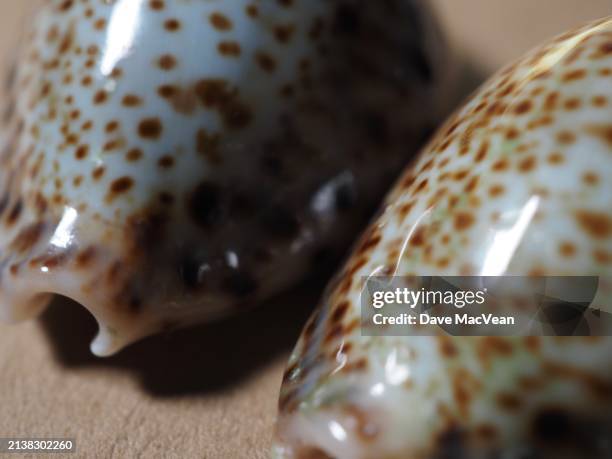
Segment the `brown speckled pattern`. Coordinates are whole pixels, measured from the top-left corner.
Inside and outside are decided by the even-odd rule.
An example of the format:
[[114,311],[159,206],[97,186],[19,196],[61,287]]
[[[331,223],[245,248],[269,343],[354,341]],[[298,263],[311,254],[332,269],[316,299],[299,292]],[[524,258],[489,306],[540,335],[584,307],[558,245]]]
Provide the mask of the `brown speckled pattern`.
[[282,386],[275,457],[287,459],[361,459],[467,457],[608,458],[612,433],[612,339],[608,337],[370,337],[361,335],[360,295],[365,275],[600,275],[600,291],[594,305],[609,309],[612,299],[612,19],[606,18],[558,37],[495,75],[444,125],[388,196],[378,219],[369,227],[303,332],[291,359]]
[[437,120],[447,98],[444,90],[448,59],[431,18],[421,1],[271,1],[53,0],[41,7],[15,68],[6,82],[10,97],[3,115],[0,191],[0,309],[4,317],[14,321],[35,315],[48,302],[48,293],[60,293],[83,303],[102,324],[93,351],[107,355],[143,335],[234,312],[265,298],[300,279],[321,258],[340,249]]

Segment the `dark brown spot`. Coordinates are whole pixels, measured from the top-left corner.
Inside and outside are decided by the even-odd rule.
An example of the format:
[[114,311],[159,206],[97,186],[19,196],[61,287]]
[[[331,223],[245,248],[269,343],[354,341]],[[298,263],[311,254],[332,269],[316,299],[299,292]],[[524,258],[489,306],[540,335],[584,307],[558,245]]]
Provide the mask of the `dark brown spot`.
[[93,98],[94,104],[102,104],[106,101],[108,97],[106,92],[103,90],[99,90],[94,96],[94,100]]
[[158,196],[160,202],[164,205],[172,205],[175,201],[175,197],[169,192],[160,192]]
[[167,71],[169,71],[175,68],[177,64],[177,60],[176,59],[173,55],[169,54],[165,54],[161,56],[160,56],[157,62],[158,65],[160,69]]
[[534,169],[536,164],[536,160],[534,156],[530,156],[523,159],[519,162],[518,167],[519,171],[526,173]]
[[250,4],[251,5],[247,5],[245,10],[246,10],[247,15],[253,18],[257,17],[258,15],[258,8],[256,5]]
[[604,43],[599,46],[598,51],[598,57],[608,56],[608,55],[612,54],[612,41],[610,41]]
[[486,441],[493,440],[497,438],[499,433],[497,429],[494,425],[486,423],[482,423],[477,426],[475,430],[476,435],[482,439]]
[[238,42],[232,41],[223,41],[218,44],[219,53],[225,56],[229,56],[236,57],[240,56],[241,52],[241,48]]
[[139,97],[135,95],[131,94],[127,94],[123,97],[122,101],[122,105],[126,106],[127,107],[134,107],[138,106],[142,104],[142,99]]
[[417,194],[421,192],[426,188],[428,183],[428,179],[426,178],[419,182],[419,183],[416,187],[413,194]]
[[261,51],[256,53],[255,57],[260,67],[266,72],[271,73],[275,71],[277,65],[275,60],[272,56],[267,53]]
[[174,32],[180,29],[181,25],[181,24],[177,19],[171,18],[173,19],[169,19],[164,22],[164,27],[167,31],[172,32]]
[[607,105],[607,99],[605,96],[601,95],[596,95],[598,96],[594,96],[591,100],[592,105],[599,108],[604,107]]
[[496,395],[497,404],[503,409],[509,411],[515,411],[521,408],[522,403],[520,399],[517,395],[509,393],[501,392]]
[[461,414],[464,418],[469,415],[471,400],[472,402],[472,395],[469,389],[467,380],[465,377],[465,371],[459,371],[453,375],[452,384],[453,396],[456,403]]
[[142,158],[143,154],[142,150],[138,148],[133,148],[126,153],[126,160],[129,162],[135,162]]
[[119,126],[119,125],[118,121],[115,120],[110,122],[105,126],[105,130],[107,133],[111,133],[115,131]]
[[333,311],[331,317],[332,324],[333,323],[337,323],[341,321],[344,317],[348,311],[350,304],[348,301],[343,301],[343,302],[336,306]]
[[453,339],[447,336],[439,336],[438,341],[440,353],[443,357],[448,359],[456,357],[459,353],[458,349],[455,345]]
[[10,249],[19,253],[23,253],[33,248],[38,241],[42,235],[44,231],[45,225],[44,223],[35,223],[23,229],[15,238],[10,245]]
[[559,246],[559,251],[562,256],[567,257],[572,257],[576,252],[576,247],[570,242],[562,242]]
[[593,258],[595,259],[597,263],[604,264],[612,264],[612,252],[606,252],[605,250],[601,249],[595,249],[592,254]]
[[530,110],[532,106],[532,102],[529,100],[524,100],[515,106],[514,113],[517,115],[521,115],[525,114],[530,111]]
[[476,155],[475,160],[477,162],[481,162],[486,156],[489,146],[489,142],[487,141],[483,141]]
[[90,265],[95,258],[96,254],[96,249],[90,246],[84,250],[78,253],[75,259],[76,265],[81,269],[86,267]]
[[570,98],[564,102],[564,108],[567,110],[574,110],[580,107],[581,104],[580,99],[576,98]]
[[335,324],[329,330],[326,335],[324,341],[327,344],[334,341],[339,338],[342,334],[343,330],[343,328],[341,324]]
[[75,154],[75,158],[81,160],[85,158],[88,154],[89,148],[89,146],[84,144],[85,145],[81,145],[76,149]]
[[106,25],[106,20],[103,18],[98,18],[94,23],[94,28],[97,30],[103,30]]
[[109,190],[112,195],[116,195],[125,193],[132,188],[134,184],[134,180],[131,177],[125,176],[120,178],[113,181],[110,186]]
[[18,200],[14,205],[7,216],[7,220],[6,221],[9,226],[13,224],[17,221],[21,214],[23,206],[22,200]]
[[612,234],[612,220],[607,214],[583,210],[579,210],[575,214],[578,222],[582,229],[583,229],[591,236],[597,239],[602,239],[610,237]]
[[559,93],[555,91],[548,94],[544,102],[544,110],[550,111],[554,111],[556,108],[559,97]]
[[598,75],[602,76],[603,77],[607,77],[611,75],[612,75],[612,68],[605,67],[598,70]]
[[449,196],[448,200],[449,204],[448,205],[450,209],[452,209],[456,207],[459,202],[459,197],[455,195],[451,195],[453,196]]
[[504,193],[505,189],[503,185],[497,184],[496,185],[492,185],[489,189],[489,195],[492,197],[497,197]]
[[213,26],[215,28],[220,31],[227,31],[232,29],[232,23],[227,17],[220,13],[216,12],[211,14],[209,18],[210,22]]
[[533,353],[537,353],[540,349],[541,348],[541,344],[540,337],[538,336],[525,336],[524,341],[525,345],[528,350]]
[[157,118],[146,118],[139,123],[138,130],[139,135],[143,138],[153,140],[157,139],[161,136],[162,130],[162,126],[161,121]]
[[559,132],[558,132],[556,136],[556,139],[559,143],[567,145],[575,142],[576,138],[575,134],[568,130],[563,130]]
[[226,81],[217,79],[204,79],[196,83],[194,90],[199,100],[204,106],[218,110],[222,116],[226,126],[231,129],[238,129],[243,128],[248,125],[252,118],[252,113],[248,107],[238,100],[236,89],[230,90]]
[[291,25],[279,25],[274,28],[274,33],[277,40],[282,43],[287,43],[290,41],[293,34],[295,30],[295,26]]
[[163,10],[165,6],[164,0],[150,0],[149,3],[150,8],[157,11]]
[[508,167],[508,160],[504,158],[502,158],[494,163],[492,166],[492,170],[496,172],[500,172],[506,170]]
[[158,94],[163,98],[170,98],[174,96],[177,92],[177,88],[171,85],[163,85],[158,88]]
[[425,228],[423,227],[418,227],[413,233],[411,238],[410,239],[410,243],[412,246],[419,247],[425,244]]
[[603,124],[601,125],[589,125],[586,127],[586,131],[593,136],[597,137],[604,142],[609,146],[612,146],[612,124],[607,125]]
[[466,185],[463,190],[467,193],[472,193],[476,188],[479,182],[479,176],[475,176],[470,179],[470,180]]
[[231,99],[235,97],[235,92],[228,89],[226,81],[218,79],[207,79],[201,80],[195,85],[195,92],[203,105],[210,108],[223,108]]
[[[358,253],[367,253],[378,245],[382,238],[380,234],[375,231],[371,231],[364,234],[362,241],[358,249]],[[368,260],[361,259],[355,264],[363,266]]]
[[564,162],[564,157],[561,153],[557,152],[554,152],[549,155],[547,159],[550,164],[556,165],[560,164]]
[[106,169],[105,166],[97,166],[92,172],[92,178],[95,180],[99,180],[104,174]]
[[490,355],[497,355],[504,356],[508,357],[512,355],[513,351],[512,345],[510,341],[500,337],[491,336],[487,337],[483,337],[479,343],[479,347],[478,352],[481,357],[486,357]]
[[457,171],[453,175],[453,179],[457,181],[461,181],[465,179],[469,174],[469,170],[465,169]]
[[84,179],[85,178],[81,175],[79,175],[73,178],[73,186],[76,188],[78,188],[82,183]]
[[598,174],[592,171],[588,171],[583,174],[582,179],[585,184],[592,186],[594,186],[598,184],[600,179],[599,178]]
[[507,140],[514,140],[518,138],[520,133],[519,132],[515,127],[510,127],[506,132],[505,136]]
[[67,259],[68,254],[64,253],[53,255],[46,255],[30,260],[30,267],[44,266],[48,268],[49,270],[54,269],[64,264]]
[[586,76],[586,71],[583,69],[578,69],[576,70],[570,71],[565,73],[562,77],[562,81],[565,82],[571,82],[582,79]]
[[65,12],[69,10],[73,6],[74,2],[74,0],[65,0],[59,5],[58,10],[61,12]]
[[168,169],[173,167],[175,163],[174,157],[167,155],[161,157],[158,161],[158,165],[159,167],[164,169]]

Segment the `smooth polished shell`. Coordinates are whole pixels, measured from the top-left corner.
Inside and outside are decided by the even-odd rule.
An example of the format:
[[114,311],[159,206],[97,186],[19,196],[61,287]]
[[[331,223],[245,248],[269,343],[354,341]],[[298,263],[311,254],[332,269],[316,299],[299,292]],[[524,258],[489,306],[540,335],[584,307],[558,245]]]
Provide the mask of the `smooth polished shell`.
[[370,226],[304,330],[291,357],[282,387],[274,457],[286,459],[497,458],[608,458],[612,433],[612,337],[537,337],[361,336],[360,298],[365,278],[372,276],[440,275],[453,276],[543,275],[601,276],[597,304],[609,313],[612,298],[612,18],[606,18],[558,37],[492,77],[442,128],[389,194],[377,220]]
[[0,181],[0,316],[13,321],[38,315],[54,292],[81,302],[97,319],[101,328],[91,350],[98,355],[108,355],[144,335],[238,312],[293,284],[334,251],[342,248],[436,121],[446,101],[447,57],[433,20],[421,1],[393,0],[383,2],[307,0],[250,1],[142,0],[89,1],[53,0],[40,8],[19,58],[6,83],[9,96],[3,118]]

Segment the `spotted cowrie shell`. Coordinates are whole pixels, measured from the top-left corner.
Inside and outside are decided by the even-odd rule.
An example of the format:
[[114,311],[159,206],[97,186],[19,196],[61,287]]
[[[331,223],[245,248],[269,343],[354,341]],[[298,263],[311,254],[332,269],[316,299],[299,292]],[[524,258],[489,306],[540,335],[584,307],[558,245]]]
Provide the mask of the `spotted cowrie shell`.
[[[496,74],[477,91],[436,134],[386,198],[380,214],[365,233],[307,325],[291,357],[281,391],[275,457],[286,459],[336,459],[472,457],[604,458],[609,455],[612,432],[612,339],[608,336],[451,336],[441,332],[427,336],[368,336],[362,333],[361,299],[365,279],[374,276],[599,276],[598,304],[609,316],[612,292],[612,18],[605,18],[557,37]],[[609,320],[603,335],[612,333]]]
[[38,9],[6,84],[6,103],[0,137],[0,316],[12,322],[37,315],[47,304],[51,293],[64,295],[82,304],[96,317],[101,329],[91,348],[96,355],[107,355],[148,334],[236,313],[294,284],[329,254],[342,249],[437,120],[447,102],[449,57],[434,21],[423,2],[416,0],[363,1],[357,0],[217,0],[48,0]]

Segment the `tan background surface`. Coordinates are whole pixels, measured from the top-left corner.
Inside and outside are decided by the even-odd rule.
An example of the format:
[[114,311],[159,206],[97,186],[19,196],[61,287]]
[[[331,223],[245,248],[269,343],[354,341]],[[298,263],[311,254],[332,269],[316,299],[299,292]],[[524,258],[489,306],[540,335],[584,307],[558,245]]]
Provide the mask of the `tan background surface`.
[[[267,458],[275,412],[276,400],[283,364],[308,311],[316,301],[321,286],[315,283],[297,290],[260,309],[234,320],[147,340],[134,346],[113,359],[99,360],[88,354],[88,345],[96,326],[81,307],[64,301],[56,301],[40,320],[13,327],[0,325],[0,436],[76,437],[79,457],[160,457]],[[586,20],[612,13],[612,0],[435,0],[443,23],[454,46],[487,74],[545,38]],[[5,55],[22,23],[18,19],[30,2],[17,0],[0,0],[0,55]]]

